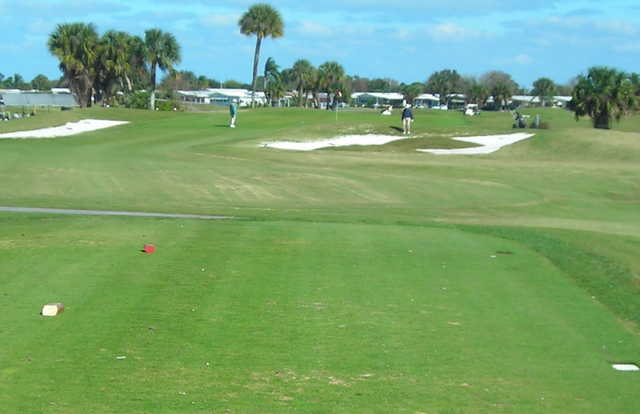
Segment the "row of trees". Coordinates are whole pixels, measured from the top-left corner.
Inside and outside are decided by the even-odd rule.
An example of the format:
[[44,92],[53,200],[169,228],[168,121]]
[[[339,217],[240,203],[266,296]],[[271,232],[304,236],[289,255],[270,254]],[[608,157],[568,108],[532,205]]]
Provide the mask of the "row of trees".
[[573,82],[568,85],[558,85],[550,79],[545,77],[537,79],[533,84],[533,90],[528,90],[521,87],[507,73],[500,71],[490,71],[479,77],[467,76],[463,77],[454,70],[446,69],[432,74],[426,82],[425,91],[430,93],[439,94],[442,104],[448,104],[452,94],[459,93],[464,94],[470,103],[482,104],[492,96],[496,105],[503,106],[510,97],[517,94],[535,96],[539,98],[542,106],[551,103],[553,96],[558,95],[570,96],[573,91]]
[[[272,57],[267,60],[262,78],[258,74],[261,45],[264,39],[281,37],[284,33],[284,24],[278,11],[269,5],[261,3],[251,6],[238,22],[241,34],[256,37],[251,88],[254,94],[260,86],[270,100],[277,100],[288,90],[297,89],[299,105],[307,107],[309,94],[318,106],[318,93],[326,92],[330,101],[326,108],[334,107],[340,95],[349,96],[352,91],[401,91],[409,102],[423,92],[439,94],[442,104],[449,104],[452,94],[459,93],[464,94],[467,102],[482,105],[492,96],[497,109],[502,109],[510,97],[517,93],[537,95],[544,106],[554,94],[573,95],[573,108],[577,117],[587,115],[593,117],[595,126],[601,128],[609,127],[611,119],[616,119],[637,108],[640,91],[640,75],[624,73],[610,68],[592,68],[587,76],[578,76],[572,85],[556,85],[550,78],[540,78],[534,82],[532,91],[523,90],[506,72],[490,71],[479,77],[463,77],[454,70],[446,69],[434,73],[423,83],[402,84],[390,79],[369,79],[346,75],[344,68],[338,62],[328,61],[316,68],[307,60],[301,58],[290,68],[281,70]],[[155,108],[156,73],[158,69],[168,72],[162,83],[164,87],[174,89],[201,89],[218,85],[218,81],[186,71],[175,72],[172,67],[180,61],[180,47],[172,34],[156,29],[146,30],[144,38],[113,30],[99,37],[93,24],[74,23],[59,25],[48,40],[49,51],[59,59],[64,81],[76,96],[81,106],[90,105],[94,98],[109,100],[119,90],[131,92],[141,87],[150,89],[149,108]],[[12,85],[21,82],[16,74],[11,81]],[[249,86],[234,82],[235,87]]]
[[27,82],[21,75],[17,73],[12,76],[4,77],[6,76],[0,72],[0,88],[5,89],[17,89],[26,90],[30,89],[41,90],[49,90],[54,87],[61,87],[62,83],[61,80],[50,80],[44,75],[40,74],[34,77],[31,81]]
[[125,32],[111,30],[99,37],[94,24],[72,23],[58,25],[48,40],[49,51],[60,60],[59,66],[65,82],[76,97],[81,107],[90,106],[94,100],[99,101],[112,99],[117,91],[131,92],[137,89],[150,88],[150,99],[149,106],[152,110],[155,106],[156,74],[157,69],[167,71],[180,61],[180,48],[174,36],[159,29],[146,30],[144,38],[130,35]]

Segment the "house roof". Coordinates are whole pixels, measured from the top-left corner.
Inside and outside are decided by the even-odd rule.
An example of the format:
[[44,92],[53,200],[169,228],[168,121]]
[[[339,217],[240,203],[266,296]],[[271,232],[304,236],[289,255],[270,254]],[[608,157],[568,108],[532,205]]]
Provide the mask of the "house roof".
[[55,106],[76,107],[78,105],[73,95],[69,94],[36,93],[35,93],[0,93],[0,97],[6,106]]
[[[210,88],[206,90],[210,92],[210,94],[241,98],[251,98],[252,92],[246,89],[217,88]],[[259,98],[265,97],[265,93],[263,92],[256,91],[255,96]]]
[[351,95],[352,99],[357,99],[358,97],[365,96],[372,97],[380,99],[397,100],[404,100],[404,95],[400,93],[390,92],[391,93],[373,92],[358,92]]
[[[252,92],[246,89],[238,89],[216,88],[209,88],[205,90],[189,91],[178,90],[178,93],[182,95],[206,98],[207,97],[221,96],[225,97],[245,99],[251,99]],[[257,99],[265,98],[265,93],[257,91],[255,95]]]
[[419,95],[414,99],[420,100],[424,100],[439,101],[439,95],[436,94],[424,93]]
[[520,102],[539,103],[540,101],[539,97],[535,96],[525,95],[513,95],[511,98],[512,101]]

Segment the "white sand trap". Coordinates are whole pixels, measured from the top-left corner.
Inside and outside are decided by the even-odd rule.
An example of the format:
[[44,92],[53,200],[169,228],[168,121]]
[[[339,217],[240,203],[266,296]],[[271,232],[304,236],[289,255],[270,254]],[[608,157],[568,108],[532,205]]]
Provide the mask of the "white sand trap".
[[615,370],[622,371],[640,371],[640,367],[634,364],[613,364],[612,366]]
[[0,134],[0,139],[34,138],[52,138],[68,136],[79,134],[85,132],[96,130],[129,123],[125,121],[116,121],[102,120],[86,119],[76,122],[70,122],[62,126],[33,130],[13,132],[11,133]]
[[534,136],[534,134],[524,133],[513,133],[515,134],[486,136],[466,137],[453,137],[454,140],[479,144],[482,146],[469,148],[453,149],[419,149],[416,151],[427,152],[440,155],[450,154],[455,155],[484,154],[492,153],[503,147]]
[[260,146],[266,147],[289,150],[306,151],[310,151],[322,148],[358,145],[383,145],[390,142],[410,138],[407,136],[398,136],[384,135],[368,134],[366,135],[350,135],[340,136],[329,139],[314,141],[300,142],[284,141],[264,143]]

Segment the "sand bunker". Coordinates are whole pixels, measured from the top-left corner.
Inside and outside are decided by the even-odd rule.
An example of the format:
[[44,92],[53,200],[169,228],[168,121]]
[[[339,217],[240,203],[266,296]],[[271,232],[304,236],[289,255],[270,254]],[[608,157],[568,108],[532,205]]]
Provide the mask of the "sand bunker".
[[410,138],[406,136],[379,135],[373,134],[365,135],[353,135],[339,136],[334,138],[316,141],[298,142],[285,141],[264,143],[260,146],[266,147],[289,150],[306,151],[310,151],[322,148],[347,146],[358,145],[383,145],[390,142]]
[[534,136],[534,134],[524,133],[513,133],[515,134],[486,136],[466,137],[455,137],[454,140],[479,144],[482,146],[457,149],[419,149],[416,151],[427,152],[440,155],[451,154],[467,155],[470,154],[488,154],[496,151],[503,147]]
[[[400,136],[368,134],[369,135],[353,135],[339,136],[334,138],[314,141],[301,142],[285,141],[264,143],[260,146],[287,150],[310,151],[323,148],[348,146],[357,145],[383,145],[393,141],[405,139],[411,139],[411,136]],[[416,151],[425,152],[429,152],[435,154],[488,154],[496,151],[504,146],[532,137],[535,134],[523,133],[513,133],[515,134],[469,137],[455,137],[454,140],[479,144],[480,146],[476,147],[457,149],[419,149]]]
[[0,134],[0,139],[38,138],[52,138],[68,136],[79,134],[85,132],[96,130],[129,123],[125,121],[117,121],[101,120],[87,119],[76,122],[70,122],[62,126],[33,130],[13,132],[11,133]]

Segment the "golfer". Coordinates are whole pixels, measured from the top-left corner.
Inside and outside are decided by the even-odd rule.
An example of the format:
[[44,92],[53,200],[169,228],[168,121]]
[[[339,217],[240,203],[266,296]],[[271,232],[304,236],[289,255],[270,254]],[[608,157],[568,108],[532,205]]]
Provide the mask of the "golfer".
[[231,120],[230,121],[230,126],[231,128],[235,128],[235,123],[237,118],[238,106],[236,100],[237,99],[232,99],[229,106]]
[[407,135],[411,133],[411,123],[412,123],[414,119],[413,114],[411,110],[411,105],[407,104],[402,112],[402,114],[403,134]]

